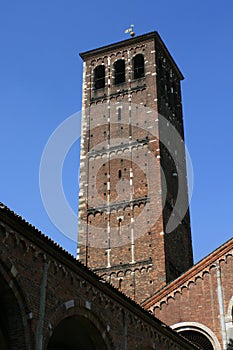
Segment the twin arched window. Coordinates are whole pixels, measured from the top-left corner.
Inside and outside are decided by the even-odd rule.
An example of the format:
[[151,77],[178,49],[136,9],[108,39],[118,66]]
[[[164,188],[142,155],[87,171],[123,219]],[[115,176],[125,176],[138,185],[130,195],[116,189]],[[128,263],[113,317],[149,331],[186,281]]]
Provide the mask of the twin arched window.
[[[114,84],[116,85],[120,84],[125,83],[126,79],[125,74],[125,60],[123,59],[118,59],[114,64]],[[143,54],[137,54],[133,59],[133,79],[139,79],[144,77],[145,75],[144,58]],[[105,87],[105,66],[103,65],[99,65],[95,67],[94,72],[94,88],[95,90],[100,89]]]

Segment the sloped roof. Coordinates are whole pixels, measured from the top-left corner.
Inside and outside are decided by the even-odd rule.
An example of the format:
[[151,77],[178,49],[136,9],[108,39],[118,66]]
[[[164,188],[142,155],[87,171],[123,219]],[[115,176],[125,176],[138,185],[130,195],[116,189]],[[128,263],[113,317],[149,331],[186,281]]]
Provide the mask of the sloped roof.
[[120,291],[112,285],[104,280],[83,264],[59,245],[32,225],[1,202],[0,203],[0,223],[2,226],[7,225],[26,238],[35,244],[46,253],[75,272],[80,275],[111,298],[145,321],[150,323],[153,327],[157,328],[165,335],[169,336],[186,343],[187,346],[192,345],[193,350],[197,348],[191,342],[179,335],[171,328],[157,318],[150,312],[144,309],[133,300]]
[[224,259],[225,261],[225,256],[229,253],[233,254],[233,237],[219,247],[197,263],[187,271],[179,277],[173,281],[169,283],[160,290],[150,297],[143,302],[142,305],[144,308],[148,309],[155,304],[163,299],[175,290],[186,284],[190,281],[195,279],[195,277],[200,275],[206,270],[212,268],[210,267],[215,266],[216,262]]

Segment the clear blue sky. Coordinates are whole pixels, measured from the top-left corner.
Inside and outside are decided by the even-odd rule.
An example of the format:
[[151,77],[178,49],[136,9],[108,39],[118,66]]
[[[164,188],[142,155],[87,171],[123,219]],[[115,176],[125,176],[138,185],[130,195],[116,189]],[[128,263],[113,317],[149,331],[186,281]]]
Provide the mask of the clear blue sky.
[[[51,134],[61,122],[81,108],[81,93],[82,63],[77,53],[128,38],[123,32],[131,23],[135,24],[136,35],[158,30],[186,78],[182,84],[186,142],[192,159],[194,171],[194,189],[191,205],[192,229],[195,260],[199,260],[228,239],[233,235],[233,219],[232,208],[233,188],[232,184],[233,164],[232,158],[233,142],[232,132],[233,126],[233,4],[232,0],[215,1],[171,0],[158,1],[152,0],[144,1],[88,1],[66,0],[14,1],[1,1],[0,12],[0,43],[1,47],[0,66],[0,114],[1,118],[0,157],[1,170],[0,175],[0,200],[31,223],[71,252],[75,253],[75,244],[58,232],[47,216],[41,200],[39,188],[39,168],[41,156],[44,147]],[[78,147],[76,143],[71,149],[64,164],[63,175],[65,193],[72,208],[77,211],[78,183]]]

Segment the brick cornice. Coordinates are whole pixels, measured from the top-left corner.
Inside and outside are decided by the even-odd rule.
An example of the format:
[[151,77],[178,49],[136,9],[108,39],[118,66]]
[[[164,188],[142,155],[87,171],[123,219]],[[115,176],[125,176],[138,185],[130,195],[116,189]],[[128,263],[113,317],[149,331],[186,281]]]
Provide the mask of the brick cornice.
[[153,306],[160,301],[161,301],[177,289],[186,284],[200,274],[209,269],[218,261],[225,255],[230,252],[233,248],[233,238],[229,240],[207,256],[200,261],[187,271],[175,280],[168,284],[162,289],[156,293],[151,297],[143,302],[142,305],[144,308],[148,309]]
[[131,46],[135,44],[138,44],[138,42],[142,42],[148,40],[153,40],[153,39],[160,44],[163,49],[166,53],[167,57],[169,57],[171,63],[178,74],[180,80],[183,80],[184,78],[181,72],[170,53],[167,48],[165,44],[157,31],[153,31],[153,32],[148,33],[118,42],[108,45],[95,49],[80,53],[80,57],[84,60],[86,60],[91,57],[98,56],[102,54],[106,54],[107,51],[111,52],[111,51],[119,49],[119,48]]

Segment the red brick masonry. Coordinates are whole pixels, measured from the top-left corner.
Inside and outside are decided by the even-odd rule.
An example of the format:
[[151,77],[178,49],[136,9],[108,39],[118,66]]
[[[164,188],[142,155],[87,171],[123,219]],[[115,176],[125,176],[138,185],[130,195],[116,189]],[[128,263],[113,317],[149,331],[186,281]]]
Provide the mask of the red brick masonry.
[[[75,329],[71,335],[66,327],[61,328],[62,345],[57,344],[55,348],[68,349],[72,340],[85,342],[80,349],[151,349],[171,350],[194,349],[191,345],[163,323],[113,287],[105,282],[47,237],[3,205],[0,204],[0,292],[1,296],[0,339],[1,349],[23,350],[36,349],[53,349],[49,342],[57,327],[65,320],[73,320],[82,326],[82,331]],[[93,347],[87,345],[91,338],[93,342]],[[85,338],[81,333],[86,334]]]

